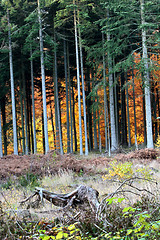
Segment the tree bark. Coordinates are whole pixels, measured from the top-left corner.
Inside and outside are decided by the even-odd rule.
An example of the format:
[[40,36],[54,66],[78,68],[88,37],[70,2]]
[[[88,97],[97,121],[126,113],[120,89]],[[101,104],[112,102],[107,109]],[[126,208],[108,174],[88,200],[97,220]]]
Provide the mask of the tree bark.
[[137,135],[137,130],[136,115],[136,111],[135,96],[135,89],[134,80],[134,76],[133,67],[132,70],[132,82],[133,96],[133,106],[134,110],[133,108],[134,114],[134,121],[135,135],[135,146],[138,151]]
[[[55,96],[54,94],[55,108],[55,116],[56,122],[55,120],[56,124],[56,146],[58,141],[59,143],[60,150],[60,154],[64,155],[63,154],[63,150],[62,135],[61,127],[60,110],[59,102],[58,91],[58,84],[57,67],[57,50],[55,47],[54,52],[54,90]],[[54,31],[54,40],[56,44],[56,36]]]
[[12,50],[11,33],[10,21],[9,16],[9,11],[7,8],[7,13],[8,27],[8,31],[9,47],[9,57],[10,71],[11,87],[11,91],[12,107],[12,113],[13,129],[13,136],[14,150],[14,154],[17,155],[18,155],[18,151],[17,134],[17,130],[16,115],[15,102],[14,85],[13,67]]
[[[85,138],[85,155],[88,155],[88,144],[87,129],[87,123],[86,110],[86,106],[85,91],[84,77],[83,64],[83,56],[82,49],[81,36],[80,27],[78,27],[79,33],[79,41],[80,55],[81,71],[82,87],[83,102],[83,106],[84,122]],[[80,24],[79,17],[79,13],[78,16],[78,24]]]
[[47,116],[47,112],[46,95],[45,78],[45,73],[44,58],[43,47],[43,43],[42,26],[41,18],[40,5],[39,0],[37,0],[38,2],[38,12],[39,28],[39,32],[40,48],[40,52],[41,68],[42,85],[42,90],[43,106],[43,110],[44,124],[44,128],[45,144],[45,155],[49,150],[48,133],[48,129]]
[[71,139],[71,148],[70,150],[72,154],[73,152],[73,119],[72,115],[73,117],[72,112],[72,103],[71,88],[71,83],[70,72],[70,68],[69,53],[69,46],[67,42],[67,58],[68,68],[68,72],[69,88],[69,101],[70,117],[70,123]]
[[3,153],[2,144],[2,130],[1,117],[1,101],[0,103],[0,157],[3,157]]
[[146,116],[147,142],[147,148],[154,148],[153,141],[152,124],[151,106],[150,88],[149,70],[148,62],[148,58],[146,38],[146,31],[144,26],[146,22],[145,21],[144,4],[144,0],[140,0],[141,15],[142,33],[142,48],[143,52],[142,57],[144,65],[144,82],[145,100],[145,106]]
[[127,142],[127,129],[126,114],[126,108],[125,93],[125,87],[124,89],[125,80],[124,73],[121,73],[121,141],[122,145],[126,146],[128,145]]
[[1,100],[1,110],[2,120],[3,126],[2,130],[3,134],[4,151],[4,155],[7,155],[7,131],[6,116],[6,97],[3,97]]
[[[107,127],[107,123],[108,125],[107,120],[107,100],[106,85],[106,65],[105,54],[103,50],[103,77],[104,91],[104,117],[105,133],[105,151],[108,151],[108,142]],[[102,33],[102,42],[103,48],[104,50],[104,33]]]
[[67,60],[66,45],[66,41],[64,38],[64,62],[65,78],[66,94],[66,105],[67,121],[67,153],[70,153],[70,129],[69,124],[70,126],[69,119],[69,109],[68,94],[68,83],[67,68]]
[[[110,53],[110,47],[108,47],[108,67],[109,89],[109,96],[110,112],[110,116],[111,132],[111,151],[113,151],[117,149],[118,147],[118,145],[116,133],[115,117],[115,113],[114,98],[114,90],[113,92],[114,86],[113,80],[112,65],[112,59]],[[110,43],[110,35],[109,26],[106,27],[108,27],[107,32],[107,42]],[[107,17],[109,20],[109,9],[107,12]]]
[[[130,149],[131,145],[131,138],[130,125],[130,121],[129,106],[129,100],[128,89],[128,85],[126,85],[126,94],[127,108],[127,114],[128,128],[128,146]],[[126,75],[126,84],[128,79],[127,78],[127,72]]]
[[[80,155],[83,155],[83,151],[82,134],[82,130],[81,113],[81,103],[80,86],[80,82],[79,65],[79,59],[78,44],[77,27],[76,11],[74,7],[74,22],[75,38],[75,42],[76,54],[76,58],[77,74],[77,80],[78,96],[78,101],[79,117],[79,133],[80,149]],[[73,0],[73,4],[75,5],[75,0]]]
[[[34,155],[37,151],[37,147],[36,134],[36,128],[35,113],[35,107],[34,92],[34,82],[33,67],[33,60],[31,59],[30,63],[31,69],[31,84],[32,100],[32,107],[33,123],[33,134],[34,142],[33,140],[34,144]],[[31,46],[30,53],[30,57],[32,58],[32,48]]]

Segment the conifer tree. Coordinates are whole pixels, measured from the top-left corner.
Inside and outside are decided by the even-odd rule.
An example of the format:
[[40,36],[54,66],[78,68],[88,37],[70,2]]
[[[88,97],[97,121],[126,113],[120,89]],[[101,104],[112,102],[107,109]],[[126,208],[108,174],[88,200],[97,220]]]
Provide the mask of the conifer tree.
[[46,95],[45,78],[45,71],[44,60],[43,45],[43,41],[42,28],[41,15],[40,8],[40,4],[39,0],[37,0],[38,2],[38,12],[39,28],[39,32],[40,48],[40,53],[41,65],[41,69],[42,85],[42,90],[43,106],[43,110],[44,124],[44,128],[45,144],[45,152],[46,154],[49,150],[48,133],[48,129],[47,116],[47,112]]
[[14,84],[13,66],[12,51],[11,33],[10,19],[9,16],[9,11],[7,8],[7,13],[8,27],[8,31],[9,47],[9,58],[10,72],[11,86],[11,90],[12,106],[12,113],[13,129],[13,134],[14,150],[14,154],[17,155],[18,155],[18,148],[17,135],[17,131],[16,114],[15,101]]

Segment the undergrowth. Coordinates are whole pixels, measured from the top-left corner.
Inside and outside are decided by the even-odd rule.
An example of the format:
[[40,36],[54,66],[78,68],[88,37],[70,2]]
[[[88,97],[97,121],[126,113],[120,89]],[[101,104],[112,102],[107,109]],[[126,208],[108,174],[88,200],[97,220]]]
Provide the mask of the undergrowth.
[[13,240],[16,239],[40,239],[44,240],[51,239],[90,239],[94,240],[103,239],[108,239],[112,240],[116,239],[127,240],[131,239],[136,240],[154,240],[160,238],[160,205],[156,198],[149,198],[148,196],[144,196],[132,206],[122,206],[123,198],[112,198],[108,201],[103,213],[104,218],[100,221],[93,221],[93,217],[88,213],[87,217],[81,221],[76,222],[69,224],[62,225],[53,221],[47,221],[43,220],[39,221],[34,221],[28,217],[23,219],[23,221],[19,221],[16,214],[11,217],[9,213],[3,211],[2,204],[0,210],[0,233],[1,239]]
[[[106,169],[107,173],[103,177],[103,188],[107,187],[105,181],[118,182],[122,185],[123,181],[126,183],[118,194],[113,194],[103,199],[103,208],[96,214],[87,208],[84,216],[83,214],[80,218],[74,217],[72,218],[67,212],[66,215],[68,220],[64,222],[59,218],[54,218],[50,219],[39,217],[35,214],[29,214],[23,215],[23,211],[19,213],[18,207],[10,209],[10,206],[5,207],[4,203],[0,202],[0,239],[6,240],[29,239],[39,239],[43,240],[56,239],[67,239],[90,240],[107,240],[105,239],[113,240],[117,239],[122,240],[155,240],[160,239],[160,206],[159,199],[156,195],[154,196],[148,191],[144,192],[144,194],[134,195],[134,202],[130,201],[126,198],[125,191],[132,187],[132,184],[136,177],[147,179],[148,181],[152,181],[150,171],[146,168],[141,168],[134,170],[131,162],[120,163],[122,162],[113,161],[108,169]],[[71,172],[59,172],[57,176],[45,177],[41,182],[43,186],[55,189],[56,191],[56,185],[59,188],[63,186],[63,190],[67,189],[67,185],[71,185],[75,175]],[[26,189],[32,189],[40,184],[40,182],[37,176],[31,174],[27,174],[18,178],[17,186]],[[9,179],[7,183],[3,186],[6,191],[13,186],[13,182]],[[75,216],[80,213],[75,209]],[[9,203],[8,197],[5,201]],[[136,182],[138,187],[139,182]]]

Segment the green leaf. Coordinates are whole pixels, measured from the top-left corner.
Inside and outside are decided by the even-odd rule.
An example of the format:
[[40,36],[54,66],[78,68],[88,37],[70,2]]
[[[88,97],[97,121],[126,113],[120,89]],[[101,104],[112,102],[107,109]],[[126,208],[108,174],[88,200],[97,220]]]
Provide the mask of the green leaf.
[[56,237],[56,239],[62,239],[64,234],[62,231],[60,233],[59,231]]
[[116,197],[112,197],[114,198],[106,199],[106,203],[107,201],[109,205],[112,204],[113,200],[118,199]]
[[127,235],[129,235],[134,231],[132,229],[128,229],[127,231]]
[[118,203],[120,203],[124,200],[126,199],[124,198],[118,198]]

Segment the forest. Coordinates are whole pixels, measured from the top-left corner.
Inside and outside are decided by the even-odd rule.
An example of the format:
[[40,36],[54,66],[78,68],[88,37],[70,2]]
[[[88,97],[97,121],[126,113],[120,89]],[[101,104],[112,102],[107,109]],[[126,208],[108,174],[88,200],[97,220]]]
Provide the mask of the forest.
[[91,150],[111,152],[116,151],[120,146],[129,147],[134,146],[136,150],[141,145],[151,149],[159,141],[160,127],[160,92],[160,4],[159,0],[72,0],[1,0],[0,5],[0,157],[9,154],[22,155],[32,153],[46,153],[50,150],[58,150],[61,154],[77,152],[87,155]]

